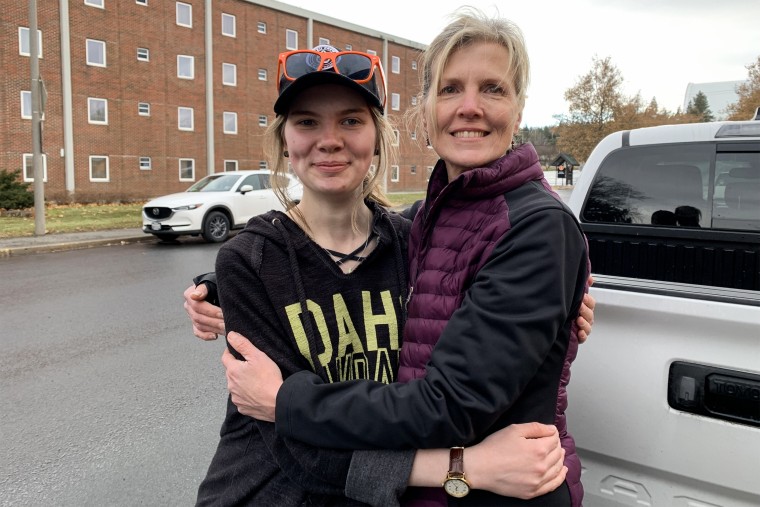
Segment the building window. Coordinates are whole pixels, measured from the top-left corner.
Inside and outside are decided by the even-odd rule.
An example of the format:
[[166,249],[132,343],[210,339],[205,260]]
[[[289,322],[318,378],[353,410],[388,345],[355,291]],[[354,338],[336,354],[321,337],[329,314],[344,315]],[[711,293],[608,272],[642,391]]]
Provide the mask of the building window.
[[391,61],[391,69],[392,73],[396,73],[396,74],[400,73],[400,58],[397,56],[392,56]]
[[376,51],[371,49],[367,49],[366,53],[373,55],[377,55],[377,52]]
[[139,103],[138,104],[138,115],[143,116],[150,116],[150,103],[141,102]]
[[267,127],[268,125],[268,117],[265,115],[259,115],[259,119],[258,123],[260,127]]
[[192,28],[192,5],[180,2],[176,2],[176,24],[185,27]]
[[97,98],[88,98],[88,123],[93,124],[108,124],[108,116],[107,99]]
[[179,181],[195,181],[195,166],[194,159],[179,159]]
[[393,132],[394,136],[393,138],[392,145],[397,146],[399,145],[400,141],[400,135],[399,130],[394,129]]
[[97,7],[103,9],[104,7],[104,0],[84,0],[84,4],[90,6]]
[[417,104],[417,96],[412,96],[411,99],[411,104],[412,106],[416,106]]
[[392,93],[391,96],[391,106],[392,110],[396,110],[396,111],[400,110],[400,94],[396,93]]
[[139,166],[140,170],[151,170],[152,168],[152,162],[150,157],[140,157],[139,160]]
[[416,165],[411,165],[410,170],[410,174],[412,175],[416,175]]
[[90,39],[86,39],[86,61],[87,65],[93,66],[106,67],[106,45],[104,41]]
[[[18,31],[19,45],[19,54],[23,56],[30,56],[30,50],[29,29],[26,27],[19,27]],[[38,57],[41,58],[43,57],[42,46],[42,32],[38,29]]]
[[[24,171],[23,178],[25,182],[34,182],[33,158],[33,154],[29,153],[25,153],[23,156],[23,162]],[[47,183],[47,172],[46,155],[42,153],[41,157],[41,161],[43,172],[43,181]]]
[[223,132],[226,134],[238,134],[237,117],[237,113],[233,112],[223,112]]
[[222,78],[223,85],[233,86],[237,85],[236,64],[224,63],[222,65],[223,69]]
[[411,140],[415,140],[417,139],[416,135],[416,131],[412,131],[410,134],[410,136]]
[[353,49],[351,44],[346,44],[345,49],[347,51],[352,51],[352,49]]
[[319,39],[319,45],[330,45],[330,39],[321,37]]
[[193,108],[185,107],[178,107],[178,129],[185,131],[194,131],[194,112]]
[[392,165],[391,168],[391,181],[394,182],[398,182],[399,180],[399,166],[397,165]]
[[434,169],[434,166],[427,166],[427,175],[426,182],[429,182],[431,176]]
[[262,81],[267,81],[268,77],[268,74],[267,69],[260,68],[259,70],[258,68],[258,79]]
[[260,160],[259,163],[259,169],[261,170],[265,170],[269,169],[268,165],[268,161],[264,160]]
[[236,17],[230,14],[222,13],[221,18],[222,28],[221,26],[222,35],[232,37],[236,37]]
[[145,48],[137,48],[137,60],[140,61],[149,61],[149,49]]
[[238,169],[238,161],[236,160],[224,160],[224,170],[225,172],[232,171],[237,171]]
[[96,182],[109,182],[109,158],[106,156],[89,156],[90,181]]
[[257,29],[258,33],[265,34],[267,33],[267,24],[264,22],[259,21],[257,24]]
[[294,50],[298,48],[298,32],[294,30],[288,29],[286,31],[286,49],[290,50]]
[[417,70],[417,62],[416,60],[412,60],[411,62],[411,66],[412,70]]
[[139,5],[147,6],[148,4],[148,0],[136,0],[136,3]]
[[177,74],[178,78],[183,79],[194,79],[194,57],[185,55],[177,55]]
[[32,102],[31,91],[21,91],[20,94],[21,118],[24,119],[32,119]]

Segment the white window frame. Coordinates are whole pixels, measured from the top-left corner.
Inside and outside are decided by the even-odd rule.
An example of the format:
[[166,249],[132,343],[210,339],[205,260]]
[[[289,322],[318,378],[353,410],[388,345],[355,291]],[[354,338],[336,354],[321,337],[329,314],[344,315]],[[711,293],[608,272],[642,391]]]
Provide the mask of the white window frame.
[[[188,55],[177,55],[177,76],[179,79],[194,80],[194,63],[195,57]],[[189,62],[190,66],[189,72],[189,76],[182,74],[182,62],[186,63]]]
[[[178,130],[185,131],[194,131],[194,108],[189,107],[178,106]],[[190,125],[183,127],[182,122],[183,118],[182,117],[183,112],[185,113],[189,113],[189,121]]]
[[329,38],[319,37],[319,45],[330,45],[330,40]]
[[151,157],[139,157],[139,169],[142,170],[152,170],[152,161]]
[[267,32],[267,23],[265,22],[259,21],[257,24],[257,29],[258,33],[262,34],[266,34]]
[[[176,7],[175,11],[176,15],[176,24],[183,27],[192,28],[192,5],[182,2],[176,2]],[[186,13],[189,18],[189,22],[182,19]]]
[[[191,158],[180,158],[178,161],[178,171],[179,181],[195,181],[195,160]],[[182,166],[183,162],[188,162],[192,172],[192,176],[188,178],[182,178]]]
[[391,165],[391,170],[390,181],[393,182],[399,182],[399,179],[400,169],[398,165]]
[[144,102],[138,102],[138,115],[140,116],[144,116],[148,117],[151,116],[151,108],[150,103]]
[[238,116],[236,112],[225,111],[223,114],[223,134],[238,134]]
[[[34,182],[33,167],[33,153],[24,153],[22,156],[23,178],[24,182]],[[42,154],[41,157],[42,161],[43,175],[43,182],[47,182],[47,161],[46,154]],[[28,175],[28,171],[28,168],[32,172],[31,176]]]
[[268,73],[267,69],[263,68],[259,68],[258,71],[257,76],[258,74],[258,80],[263,81],[267,81],[268,79]]
[[136,0],[136,4],[146,6],[148,5],[148,0]]
[[370,54],[371,55],[377,55],[377,53],[376,51],[371,49],[367,49],[366,53]]
[[290,29],[286,29],[285,46],[287,50],[294,50],[298,49],[298,31]]
[[392,145],[394,146],[398,146],[400,143],[400,134],[399,130],[395,129],[393,131],[394,136],[392,141]]
[[[93,39],[86,39],[86,63],[88,66],[105,67],[107,66],[106,55],[106,45],[105,41]],[[95,52],[96,47],[100,49],[102,56],[102,61],[98,61],[95,56],[100,56]]]
[[[110,182],[110,167],[109,157],[104,155],[90,155],[89,158],[89,180],[92,182]],[[106,176],[103,178],[95,178],[93,175],[93,162],[97,159],[101,159],[105,160],[105,166]]]
[[417,70],[417,62],[416,60],[412,60],[411,62],[411,66],[412,70]]
[[396,56],[392,56],[391,59],[391,72],[397,74],[401,73],[400,72],[401,62],[400,57]]
[[418,101],[416,95],[415,95],[411,97],[411,104],[412,106],[416,106]]
[[[223,163],[224,172],[237,171],[239,166],[238,160],[224,160]],[[232,166],[232,168],[228,168],[228,165]]]
[[268,125],[268,116],[266,115],[259,115],[258,124],[261,127],[267,127]]
[[400,110],[400,94],[396,93],[392,93],[391,96],[391,109],[396,111]]
[[353,49],[352,45],[350,44],[346,44],[345,46],[345,50],[348,51],[352,51]]
[[142,61],[146,62],[150,61],[150,52],[148,48],[138,47],[136,50],[136,57],[138,61]]
[[[237,86],[237,68],[236,64],[226,63],[222,63],[222,81],[223,85],[230,86]],[[231,73],[231,79],[228,79],[228,73]]]
[[32,119],[32,112],[33,114],[32,105],[32,100],[31,91],[26,90],[22,90],[20,93],[20,101],[21,119]]
[[415,142],[417,138],[416,133],[416,131],[412,131],[410,134],[410,136],[411,140],[415,140]]
[[[225,13],[221,13],[221,32],[223,36],[231,37],[236,39],[236,16],[231,14]],[[231,21],[231,31],[225,31],[225,21]]]
[[[30,50],[29,28],[21,26],[18,29],[19,49],[19,53],[21,56],[25,56],[29,57],[31,55]],[[42,36],[42,31],[38,29],[38,57],[43,59]]]
[[[91,97],[87,97],[88,119],[88,124],[108,125],[108,100],[103,98]],[[104,105],[103,109],[104,115],[104,120],[97,119],[93,119],[93,113],[96,112],[95,108],[93,107],[95,103],[101,103]]]
[[89,6],[103,9],[105,8],[104,4],[105,0],[84,0],[84,4]]
[[416,175],[416,168],[417,166],[413,164],[413,165],[410,166],[410,174],[412,175]]
[[269,168],[268,161],[266,160],[260,160],[259,163],[259,169],[262,170],[268,170]]

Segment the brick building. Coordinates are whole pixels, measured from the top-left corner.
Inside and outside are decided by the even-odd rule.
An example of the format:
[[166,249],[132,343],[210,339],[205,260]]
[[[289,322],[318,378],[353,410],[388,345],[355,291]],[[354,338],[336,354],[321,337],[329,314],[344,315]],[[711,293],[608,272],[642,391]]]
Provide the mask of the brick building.
[[[140,200],[182,190],[205,175],[226,170],[266,167],[261,140],[265,127],[275,118],[272,108],[276,95],[277,54],[285,50],[310,48],[324,42],[339,48],[375,52],[383,61],[388,87],[387,115],[398,125],[400,163],[387,178],[388,192],[423,190],[436,158],[433,151],[424,147],[423,135],[405,130],[401,117],[419,90],[418,55],[424,45],[274,1],[232,0],[37,0],[41,76],[46,92],[42,140],[46,201],[88,201]],[[0,76],[0,170],[22,170],[23,180],[33,182],[28,2],[1,0],[0,19]]]

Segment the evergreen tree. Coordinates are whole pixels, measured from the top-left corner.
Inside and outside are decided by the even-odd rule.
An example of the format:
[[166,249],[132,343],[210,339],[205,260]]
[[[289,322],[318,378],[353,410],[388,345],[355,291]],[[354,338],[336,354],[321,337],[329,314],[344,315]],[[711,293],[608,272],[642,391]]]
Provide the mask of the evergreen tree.
[[698,92],[693,99],[689,101],[686,111],[687,114],[692,114],[699,117],[704,122],[709,122],[714,121],[714,117],[710,109],[706,95],[701,91]]

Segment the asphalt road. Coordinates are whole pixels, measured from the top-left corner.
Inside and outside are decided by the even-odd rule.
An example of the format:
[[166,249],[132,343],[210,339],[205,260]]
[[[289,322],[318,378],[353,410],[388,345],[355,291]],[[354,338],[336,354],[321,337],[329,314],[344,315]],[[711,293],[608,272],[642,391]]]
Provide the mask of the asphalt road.
[[220,360],[223,342],[204,343],[193,336],[182,305],[182,292],[194,275],[212,269],[218,246],[187,239],[182,245],[138,244],[8,258],[0,261],[0,387],[0,506],[80,506],[191,505],[215,448],[226,402],[225,382]]

